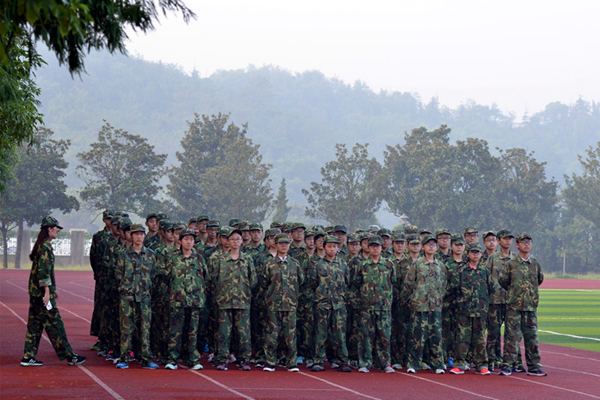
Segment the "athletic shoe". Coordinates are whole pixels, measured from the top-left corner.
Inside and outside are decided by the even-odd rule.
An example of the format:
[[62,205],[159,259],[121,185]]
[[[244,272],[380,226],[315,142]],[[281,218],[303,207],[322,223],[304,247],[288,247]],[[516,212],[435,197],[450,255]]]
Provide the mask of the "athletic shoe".
[[482,368],[481,370],[474,372],[478,375],[489,375],[491,374],[490,370],[489,370],[486,368]]
[[358,361],[356,360],[351,360],[349,364],[353,369],[358,369]]
[[211,363],[214,359],[214,353],[210,353],[208,357],[208,362]]
[[314,364],[314,363],[312,359],[308,359],[307,361],[306,359],[306,366],[309,370]]
[[239,369],[243,371],[250,371],[251,369],[250,365],[248,365],[245,361],[241,361],[238,366],[239,366]]
[[121,361],[116,364],[116,368],[119,369],[128,369],[129,367],[128,363]]
[[511,375],[511,371],[512,370],[508,369],[505,368],[500,371],[499,375],[504,376],[509,376]]
[[438,369],[435,370],[435,374],[445,374],[445,370],[443,369],[438,368]]
[[453,367],[455,368],[452,368],[449,372],[453,374],[464,374],[464,371],[461,369],[457,367]]
[[109,351],[106,357],[106,361],[113,361],[116,359],[114,358],[119,358],[117,357],[115,357],[115,355],[113,351]]
[[388,366],[384,368],[383,367],[382,372],[387,373],[395,373],[395,370],[390,366]]
[[95,351],[97,351],[99,348],[101,344],[102,343],[98,340],[97,342],[90,347],[90,350]]
[[338,363],[334,362],[333,361],[330,365],[330,368],[333,369],[337,369],[341,366]]
[[227,365],[226,363],[220,363],[216,368],[217,370],[224,371],[228,370]]
[[299,372],[299,368],[297,367],[291,367],[286,369],[288,370],[286,371],[291,372]]
[[73,354],[70,358],[68,362],[69,365],[79,365],[83,364],[86,360],[87,357],[75,354]]
[[302,365],[304,362],[304,357],[300,356],[298,356],[297,359],[297,364],[298,364]]
[[227,361],[227,363],[235,363],[237,360],[233,353],[232,353],[228,356]]
[[260,361],[256,363],[256,367],[259,368],[263,368],[264,366],[264,362],[260,362]]
[[536,376],[547,376],[547,373],[544,371],[540,369],[530,369],[527,371],[527,375]]
[[285,367],[287,363],[287,361],[286,360],[282,358],[283,359],[281,359],[277,362],[276,366],[281,368],[285,368]]
[[101,357],[107,357],[107,350],[103,348],[100,348],[97,353],[98,356]]
[[146,369],[152,369],[154,370],[159,369],[159,365],[157,363],[153,362],[150,362],[148,363],[141,368]]
[[526,373],[527,371],[524,367],[523,365],[517,365],[512,368],[512,372],[522,373]]
[[495,368],[494,363],[490,363],[489,366],[489,368],[488,368],[490,372],[494,372]]
[[346,365],[341,366],[339,370],[342,372],[352,372],[352,367],[348,364],[344,364]]
[[166,364],[165,369],[170,370],[177,370],[178,368],[177,364],[173,364],[170,363]]
[[427,364],[423,362],[421,362],[421,369],[426,370],[431,370],[431,367]]
[[402,367],[400,364],[395,364],[391,366],[393,367],[392,368],[399,370],[403,368]]
[[268,365],[264,367],[263,370],[264,371],[270,372],[274,372],[275,370],[275,366],[271,365]]
[[359,373],[368,373],[369,371],[369,369],[365,367],[360,367],[358,370]]
[[31,358],[27,359],[28,358],[22,358],[20,364],[22,366],[42,366],[44,362],[36,360],[35,358]]
[[453,359],[451,357],[449,358],[448,359],[448,367],[452,368],[453,367],[454,367]]
[[136,361],[135,355],[133,351],[130,351],[130,361]]
[[415,374],[416,372],[417,371],[413,368],[408,368],[407,371],[407,373],[410,373]]
[[324,367],[322,365],[316,364],[311,368],[312,373],[313,372],[320,372],[324,371]]
[[194,370],[203,370],[203,366],[199,363],[194,365],[189,369]]

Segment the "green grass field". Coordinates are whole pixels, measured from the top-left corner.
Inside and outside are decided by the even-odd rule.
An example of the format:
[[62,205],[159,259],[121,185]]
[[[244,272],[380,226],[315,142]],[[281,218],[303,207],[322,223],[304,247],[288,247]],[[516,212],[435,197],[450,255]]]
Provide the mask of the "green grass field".
[[[575,290],[553,289],[540,289],[540,301],[537,314],[538,320],[539,339],[541,343],[553,344],[600,352],[600,290]],[[598,339],[596,340],[557,335],[541,331],[550,331],[558,333]]]

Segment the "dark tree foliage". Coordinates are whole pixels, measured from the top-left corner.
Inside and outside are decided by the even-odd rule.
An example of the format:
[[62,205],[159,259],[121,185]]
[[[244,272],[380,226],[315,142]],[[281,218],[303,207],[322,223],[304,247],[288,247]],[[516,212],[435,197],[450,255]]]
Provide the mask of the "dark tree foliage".
[[277,197],[274,202],[275,210],[272,219],[274,221],[286,221],[291,208],[287,206],[288,202],[286,190],[286,184],[285,179],[283,177],[279,188]]
[[583,172],[581,175],[574,174],[570,177],[566,175],[564,176],[566,187],[563,192],[564,199],[568,205],[582,216],[592,222],[598,227],[600,227],[600,141],[595,148],[590,146],[586,151],[588,157],[578,156]]

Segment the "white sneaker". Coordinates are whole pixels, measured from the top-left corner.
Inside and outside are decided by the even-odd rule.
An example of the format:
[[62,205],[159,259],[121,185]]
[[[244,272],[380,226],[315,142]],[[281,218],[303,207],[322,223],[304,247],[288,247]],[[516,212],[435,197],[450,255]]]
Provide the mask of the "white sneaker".
[[362,367],[358,369],[358,372],[361,373],[368,373],[369,371],[369,369],[365,367]]
[[189,369],[194,370],[203,370],[203,366],[199,363],[197,364],[196,364],[192,367]]
[[408,368],[407,371],[407,373],[414,373],[412,374],[416,373],[416,370],[413,368]]
[[235,363],[237,360],[233,353],[232,353],[228,356],[227,361],[227,363]]
[[170,370],[177,370],[177,368],[178,368],[176,364],[170,364],[170,363],[165,366],[165,369]]
[[440,368],[435,370],[435,374],[445,374],[445,370]]

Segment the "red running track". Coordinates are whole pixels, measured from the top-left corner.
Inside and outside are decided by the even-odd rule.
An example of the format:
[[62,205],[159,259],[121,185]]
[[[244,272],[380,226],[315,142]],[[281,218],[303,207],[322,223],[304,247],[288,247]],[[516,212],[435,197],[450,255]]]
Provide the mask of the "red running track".
[[[93,281],[91,272],[60,271],[56,273],[60,297],[57,302],[66,326],[68,337],[75,350],[89,358],[83,366],[75,367],[59,361],[47,340],[42,340],[38,357],[45,362],[44,367],[21,367],[18,362],[22,356],[28,307],[27,283],[28,270],[1,270],[0,275],[0,391],[2,399],[29,398],[85,398],[130,399],[146,398],[205,399],[238,398],[247,399],[310,399],[323,398],[346,399],[440,399],[446,400],[474,398],[497,399],[600,399],[600,353],[552,345],[541,345],[543,365],[550,375],[546,377],[531,377],[521,374],[504,377],[496,375],[480,376],[468,372],[463,376],[437,375],[422,371],[413,376],[405,373],[385,374],[375,371],[368,374],[344,373],[331,370],[314,374],[301,367],[301,373],[289,373],[283,369],[272,373],[255,370],[248,372],[237,371],[233,365],[229,371],[217,371],[205,362],[205,371],[191,371],[181,367],[177,371],[157,370],[142,370],[140,364],[132,363],[129,370],[119,370],[88,349],[94,340],[88,335],[93,303]],[[588,281],[564,280],[570,284]]]

